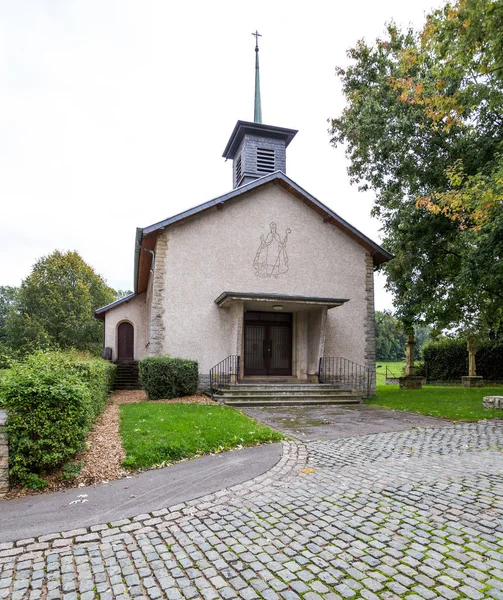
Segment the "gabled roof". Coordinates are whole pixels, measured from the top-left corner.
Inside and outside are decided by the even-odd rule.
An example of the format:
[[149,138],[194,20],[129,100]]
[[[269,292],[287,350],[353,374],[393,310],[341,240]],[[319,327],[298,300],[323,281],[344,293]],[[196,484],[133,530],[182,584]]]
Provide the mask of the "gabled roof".
[[101,320],[104,320],[104,313],[124,303],[128,302],[138,295],[137,293],[133,293],[113,302],[103,307],[96,309],[94,313],[95,317]]
[[[393,259],[393,255],[388,252],[334,212],[280,171],[276,171],[237,188],[223,195],[176,215],[142,229],[138,228],[136,234],[134,290],[138,292],[145,291],[138,286],[138,280],[140,272],[141,254],[149,255],[155,246],[155,241],[150,238],[167,227],[217,206],[220,206],[249,192],[272,182],[278,184],[320,214],[324,219],[343,231],[370,251],[376,266]],[[144,244],[145,238],[150,239],[149,245]],[[146,268],[151,268],[149,263]]]

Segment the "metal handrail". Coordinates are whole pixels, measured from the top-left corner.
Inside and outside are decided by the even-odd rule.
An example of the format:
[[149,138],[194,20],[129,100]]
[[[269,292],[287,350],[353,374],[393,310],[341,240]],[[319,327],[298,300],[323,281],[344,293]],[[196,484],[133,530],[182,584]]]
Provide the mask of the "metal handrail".
[[368,397],[371,395],[373,385],[376,375],[374,370],[344,358],[340,357],[321,357],[319,363],[319,382],[340,386],[347,386],[356,391],[360,392]]
[[240,357],[239,355],[230,355],[221,361],[210,370],[210,391],[212,395],[220,386],[238,383],[239,379]]

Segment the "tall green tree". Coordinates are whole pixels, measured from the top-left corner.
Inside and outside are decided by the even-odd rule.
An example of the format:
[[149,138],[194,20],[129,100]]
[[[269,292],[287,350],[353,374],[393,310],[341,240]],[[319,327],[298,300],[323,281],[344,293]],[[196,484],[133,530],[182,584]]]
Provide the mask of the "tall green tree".
[[397,257],[386,266],[389,287],[394,294],[398,317],[406,323],[424,320],[440,329],[451,326],[498,330],[503,319],[503,117],[503,0],[455,0],[429,15],[421,32],[400,29],[393,23],[388,25],[384,36],[371,44],[361,41],[347,53],[352,63],[345,69],[337,69],[348,104],[341,115],[331,121],[332,144],[345,144],[350,163],[349,173],[353,182],[375,193],[374,215],[383,223],[384,245]]
[[63,349],[74,348],[99,354],[102,341],[102,324],[95,319],[93,313],[99,307],[114,301],[115,293],[104,281],[81,257],[77,252],[65,252],[56,251],[36,262],[30,275],[23,281],[6,321],[7,342],[15,351],[30,352],[38,348],[54,347]]
[[[388,310],[383,311],[376,311],[375,315],[376,333],[376,359],[379,361],[387,361],[392,362],[405,360],[406,347],[405,330],[402,322],[398,319]],[[419,360],[421,356],[421,350],[424,344],[429,340],[431,329],[429,326],[415,326],[415,359]]]
[[11,307],[14,303],[17,294],[18,288],[11,286],[0,286],[0,342],[5,341],[6,335],[6,322],[7,316]]
[[405,333],[402,325],[390,312],[391,311],[376,311],[375,315],[376,335],[376,359],[379,361],[390,361],[388,362],[402,361],[405,356]]

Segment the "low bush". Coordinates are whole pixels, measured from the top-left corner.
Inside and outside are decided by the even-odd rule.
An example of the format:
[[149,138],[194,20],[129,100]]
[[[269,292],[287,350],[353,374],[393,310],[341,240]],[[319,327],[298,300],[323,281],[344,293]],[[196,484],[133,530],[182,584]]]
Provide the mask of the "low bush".
[[199,382],[198,365],[197,361],[166,356],[147,357],[140,361],[139,370],[141,382],[150,400],[154,400],[192,395],[197,392]]
[[54,352],[37,352],[14,364],[0,382],[0,396],[9,413],[6,426],[9,442],[9,465],[12,482],[32,486],[36,482],[38,488],[43,485],[42,473],[64,464],[82,448],[86,436],[96,417],[102,410],[113,383],[115,365],[100,359],[87,359],[72,353]]
[[[458,380],[463,376],[468,375],[468,353],[466,340],[460,339],[446,339],[436,342],[431,342],[422,348],[424,361],[416,371],[417,375],[422,375],[433,381],[451,381]],[[476,356],[477,374],[487,380],[503,380],[503,342],[485,342],[480,344]]]

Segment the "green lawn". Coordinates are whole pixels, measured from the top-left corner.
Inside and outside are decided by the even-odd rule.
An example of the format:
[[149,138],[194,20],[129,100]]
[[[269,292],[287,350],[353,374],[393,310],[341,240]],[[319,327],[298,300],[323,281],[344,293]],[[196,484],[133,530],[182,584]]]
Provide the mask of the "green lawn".
[[487,410],[482,408],[482,397],[492,395],[503,395],[503,387],[467,388],[450,386],[425,386],[420,390],[400,390],[398,385],[386,385],[377,383],[377,398],[365,400],[366,404],[422,414],[437,417],[442,417],[457,421],[473,421],[485,419],[503,418],[503,411],[491,409]]
[[397,362],[387,362],[377,361],[376,365],[377,383],[384,383],[386,378],[386,366],[388,369],[388,377],[400,377],[404,375],[405,361]]
[[142,402],[135,404],[125,404],[120,406],[120,431],[126,452],[126,457],[123,464],[129,468],[144,468],[161,465],[183,459],[245,446],[251,446],[266,442],[277,442],[284,438],[282,434],[258,423],[234,408],[217,405],[177,404],[162,404],[154,402]]

